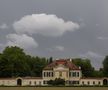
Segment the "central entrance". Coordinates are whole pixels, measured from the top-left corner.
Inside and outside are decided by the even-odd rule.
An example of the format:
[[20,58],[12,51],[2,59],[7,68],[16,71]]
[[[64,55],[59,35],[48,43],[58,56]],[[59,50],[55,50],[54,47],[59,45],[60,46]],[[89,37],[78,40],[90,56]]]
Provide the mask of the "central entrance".
[[22,85],[22,79],[17,79],[17,85],[20,86]]

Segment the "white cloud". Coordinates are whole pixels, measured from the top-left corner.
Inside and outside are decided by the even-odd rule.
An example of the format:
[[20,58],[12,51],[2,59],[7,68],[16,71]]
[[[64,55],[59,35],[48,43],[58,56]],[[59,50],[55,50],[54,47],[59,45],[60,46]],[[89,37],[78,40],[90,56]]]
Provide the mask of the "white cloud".
[[60,52],[64,51],[64,47],[62,46],[54,46],[56,47],[48,48],[48,50],[52,52],[55,51],[62,51]]
[[79,29],[80,26],[78,24],[71,21],[67,21],[67,22],[65,21],[61,18],[59,18],[55,15],[39,14],[31,14],[33,15],[28,15],[21,18],[20,20],[13,23],[13,27],[17,33],[23,33],[34,34],[38,34],[46,36],[53,36],[51,37],[61,36],[67,31],[76,31],[74,30]]
[[0,25],[0,29],[7,29],[8,28],[7,24],[3,23],[5,24]]
[[108,37],[99,37],[96,39],[103,40],[108,40]]
[[5,37],[7,38],[7,42],[6,46],[18,46],[25,49],[35,48],[39,45],[38,44],[32,37],[28,36],[25,34],[20,35],[16,34],[9,34]]
[[97,53],[90,51],[86,52],[88,53],[83,54],[79,55],[82,57],[91,58],[101,58],[105,57]]

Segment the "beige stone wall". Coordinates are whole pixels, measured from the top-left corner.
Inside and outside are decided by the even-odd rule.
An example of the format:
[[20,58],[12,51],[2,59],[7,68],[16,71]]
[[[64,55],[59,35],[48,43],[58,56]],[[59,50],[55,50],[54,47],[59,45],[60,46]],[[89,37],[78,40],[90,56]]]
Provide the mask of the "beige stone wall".
[[10,80],[6,79],[8,80],[4,79],[1,79],[0,82],[0,86],[16,86],[17,84],[15,79],[8,79]]
[[39,85],[43,85],[43,80],[41,79],[23,79],[22,82],[22,86],[34,86]]
[[[30,86],[43,85],[43,79],[24,79],[20,78],[22,81],[22,86]],[[4,79],[1,79],[0,82],[0,86],[17,86],[17,79],[8,79],[10,80],[6,79],[8,80]]]
[[[103,79],[99,78],[101,79],[95,79],[97,78],[93,79],[86,79],[88,78],[83,79],[73,78],[69,80],[72,81],[79,81],[79,85],[103,85]],[[43,84],[43,81],[46,80],[46,81],[50,79],[22,79],[22,86],[31,86],[42,85],[46,85],[48,84]],[[8,80],[4,79],[0,79],[0,86],[17,86],[17,79],[6,79]]]
[[80,85],[103,85],[103,80],[101,79],[89,79],[85,78],[87,79],[81,79],[80,81]]

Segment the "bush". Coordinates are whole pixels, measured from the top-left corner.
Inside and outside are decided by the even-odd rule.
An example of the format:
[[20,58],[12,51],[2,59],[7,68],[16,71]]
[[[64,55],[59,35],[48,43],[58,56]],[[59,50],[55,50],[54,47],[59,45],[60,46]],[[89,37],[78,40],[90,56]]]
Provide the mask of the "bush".
[[60,78],[56,78],[55,80],[49,80],[48,83],[50,85],[65,85],[65,80]]

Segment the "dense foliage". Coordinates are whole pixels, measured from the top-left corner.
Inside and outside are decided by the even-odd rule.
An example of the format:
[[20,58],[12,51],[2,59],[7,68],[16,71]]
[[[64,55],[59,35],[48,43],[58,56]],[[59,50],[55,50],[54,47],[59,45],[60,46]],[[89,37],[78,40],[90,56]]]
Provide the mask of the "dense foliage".
[[56,78],[55,80],[49,80],[48,83],[50,85],[65,85],[65,80],[60,78]]
[[87,59],[75,58],[77,59],[73,59],[72,62],[76,64],[76,65],[81,67],[83,75],[83,76],[87,77],[91,77],[93,74],[94,69],[91,64],[90,62],[91,61]]
[[15,46],[16,47],[6,47],[4,51],[2,51],[4,52],[0,54],[0,77],[10,77],[25,76],[41,76],[42,69],[47,65],[47,59],[38,57],[33,57],[29,55],[26,55],[23,50],[23,49],[20,48]]
[[72,59],[72,62],[78,66],[80,66],[82,71],[83,77],[102,77],[103,75],[102,70],[98,70],[100,71],[94,69],[94,68],[91,64],[90,60],[88,59],[74,58],[76,59]]
[[106,56],[103,62],[103,73],[105,77],[108,77],[108,56]]

